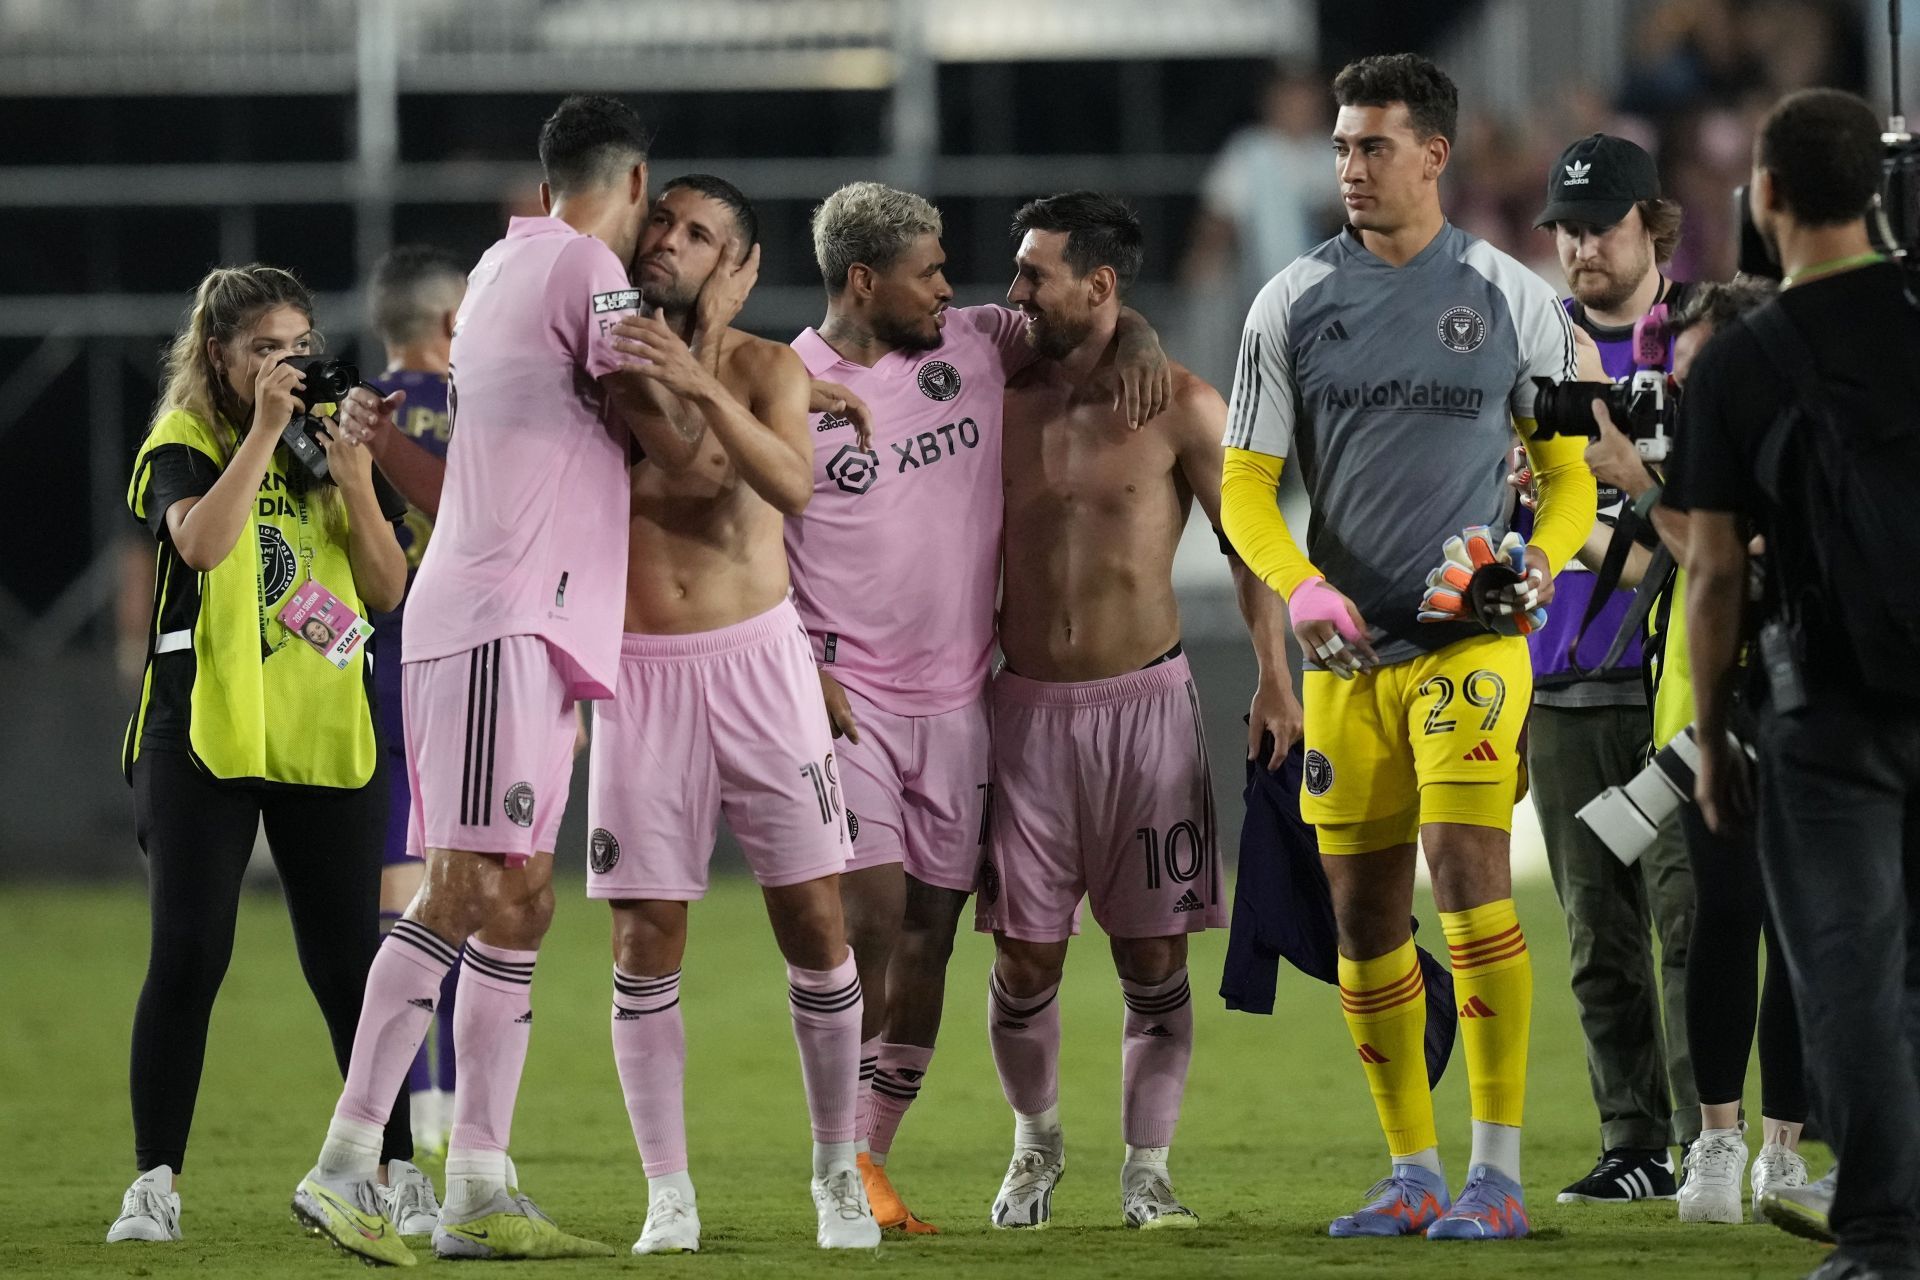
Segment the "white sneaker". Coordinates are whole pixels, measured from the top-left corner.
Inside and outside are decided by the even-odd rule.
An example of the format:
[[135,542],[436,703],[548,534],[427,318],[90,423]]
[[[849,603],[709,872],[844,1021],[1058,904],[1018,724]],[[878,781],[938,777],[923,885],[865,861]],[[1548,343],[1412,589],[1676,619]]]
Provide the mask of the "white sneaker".
[[440,1216],[440,1207],[431,1178],[412,1163],[401,1160],[391,1160],[388,1165],[388,1184],[380,1187],[378,1192],[384,1211],[403,1237],[428,1236],[434,1231]]
[[1743,1124],[1737,1129],[1705,1130],[1689,1149],[1685,1159],[1685,1180],[1677,1195],[1679,1220],[1683,1222],[1739,1223],[1742,1219],[1742,1179],[1747,1163],[1747,1151],[1744,1144],[1745,1128]]
[[[637,1255],[664,1253],[699,1252],[700,1223],[695,1202],[682,1196],[678,1190],[668,1187],[652,1196],[642,1233],[630,1250]],[[825,1232],[825,1219],[823,1215],[821,1231]]]
[[1757,1222],[1769,1221],[1762,1199],[1770,1192],[1805,1187],[1810,1182],[1807,1162],[1795,1151],[1777,1143],[1764,1145],[1754,1160],[1750,1172],[1753,1220]]
[[1145,1230],[1190,1228],[1199,1226],[1199,1217],[1174,1197],[1165,1169],[1153,1165],[1133,1164],[1123,1166],[1121,1178],[1123,1214],[1126,1226]]
[[881,1230],[873,1217],[862,1179],[854,1163],[840,1163],[830,1167],[826,1177],[812,1179],[811,1188],[818,1216],[817,1243],[822,1249],[874,1249],[881,1243]]
[[1034,1147],[1017,1147],[993,1206],[991,1220],[995,1227],[1009,1229],[1019,1228],[1042,1229],[1050,1224],[1052,1193],[1064,1174],[1064,1146],[1057,1149]]
[[180,1198],[173,1188],[173,1169],[163,1165],[143,1173],[125,1192],[120,1213],[106,1236],[106,1242],[141,1241],[154,1242],[182,1240],[180,1225]]

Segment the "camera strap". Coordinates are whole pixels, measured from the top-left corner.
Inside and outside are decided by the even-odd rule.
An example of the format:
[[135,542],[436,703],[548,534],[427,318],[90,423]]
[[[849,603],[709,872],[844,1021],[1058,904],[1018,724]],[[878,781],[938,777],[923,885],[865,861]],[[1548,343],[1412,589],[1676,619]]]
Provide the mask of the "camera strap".
[[1587,633],[1616,592],[1629,554],[1636,542],[1641,519],[1631,504],[1623,504],[1579,626],[1568,647],[1569,668],[1584,679],[1598,678],[1612,672],[1640,632],[1661,589],[1674,566],[1674,558],[1663,543],[1657,546],[1627,611],[1598,666],[1589,669],[1582,666],[1578,654]]

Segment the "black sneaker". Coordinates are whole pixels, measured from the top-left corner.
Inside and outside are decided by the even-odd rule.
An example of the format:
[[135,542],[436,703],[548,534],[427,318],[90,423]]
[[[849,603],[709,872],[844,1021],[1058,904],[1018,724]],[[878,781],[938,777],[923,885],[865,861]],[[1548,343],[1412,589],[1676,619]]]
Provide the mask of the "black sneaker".
[[1623,1203],[1640,1200],[1673,1200],[1678,1194],[1671,1154],[1665,1149],[1614,1148],[1605,1152],[1589,1174],[1562,1190],[1557,1197],[1559,1203]]

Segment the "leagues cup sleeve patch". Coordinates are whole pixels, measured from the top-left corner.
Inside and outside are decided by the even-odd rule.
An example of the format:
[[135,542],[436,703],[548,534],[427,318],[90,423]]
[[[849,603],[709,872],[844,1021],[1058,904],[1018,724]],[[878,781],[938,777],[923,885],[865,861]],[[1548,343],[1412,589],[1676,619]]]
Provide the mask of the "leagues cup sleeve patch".
[[529,783],[523,781],[514,783],[504,795],[504,806],[507,818],[515,825],[523,828],[530,827],[533,821],[535,800],[534,791]]
[[636,288],[625,289],[592,295],[592,308],[594,315],[633,309],[639,305],[640,291]]
[[1439,339],[1448,349],[1460,354],[1467,354],[1479,348],[1486,338],[1487,326],[1483,317],[1470,306],[1456,306],[1443,313],[1438,323]]
[[961,378],[954,366],[943,360],[929,360],[919,369],[917,380],[919,388],[929,399],[942,402],[950,401],[958,395],[961,388]]
[[1333,766],[1328,758],[1317,750],[1310,750],[1305,753],[1304,766],[1305,787],[1310,794],[1317,797],[1325,794],[1333,784],[1334,776]]

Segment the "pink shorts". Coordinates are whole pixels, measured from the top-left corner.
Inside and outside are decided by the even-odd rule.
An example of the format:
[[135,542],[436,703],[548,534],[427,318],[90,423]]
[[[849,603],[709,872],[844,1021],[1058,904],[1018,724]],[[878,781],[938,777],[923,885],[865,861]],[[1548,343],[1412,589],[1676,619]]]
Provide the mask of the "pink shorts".
[[1226,926],[1228,916],[1217,849],[1211,788],[1198,699],[1184,655],[1105,681],[1042,683],[1003,670],[993,682],[994,779],[989,847],[976,909],[976,928],[1031,942],[1060,942],[1078,932],[1080,898],[1089,898],[1095,919],[1111,937],[1162,937]]
[[623,639],[618,695],[597,709],[590,760],[588,897],[601,899],[694,900],[704,896],[721,813],[762,886],[790,885],[839,873],[849,849],[834,750],[815,665],[802,623],[790,601],[756,617],[715,631],[682,635],[628,635]]
[[568,798],[577,722],[565,679],[555,667],[544,639],[518,634],[487,643],[461,654],[403,664],[401,677],[404,733],[411,794],[406,851],[415,858],[434,848],[498,855],[515,867],[537,852],[552,852]]
[[885,711],[850,688],[846,691],[862,742],[839,741],[853,852],[848,871],[902,862],[907,873],[926,884],[965,893],[974,891],[983,859],[991,752],[987,696],[955,710],[934,715],[904,716]]

